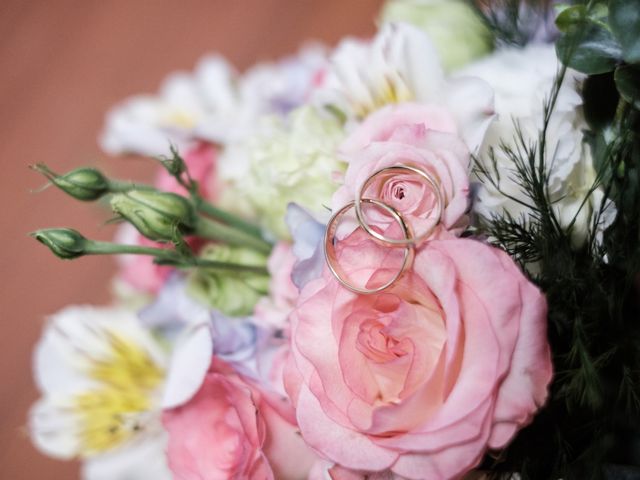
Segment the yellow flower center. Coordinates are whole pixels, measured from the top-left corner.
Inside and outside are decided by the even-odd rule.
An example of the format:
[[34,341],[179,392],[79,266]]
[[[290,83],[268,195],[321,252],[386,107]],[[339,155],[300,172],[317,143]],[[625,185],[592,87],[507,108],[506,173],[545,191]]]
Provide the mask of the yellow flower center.
[[174,110],[165,115],[165,121],[168,126],[173,126],[186,129],[193,129],[196,125],[196,120],[193,115],[185,111],[181,110]]
[[88,364],[88,376],[98,383],[97,387],[74,396],[73,407],[77,420],[80,449],[82,456],[89,456],[115,448],[135,435],[144,431],[152,414],[156,401],[157,389],[163,380],[165,373],[144,348],[113,332],[104,331],[110,347],[109,353],[98,359],[92,358]]
[[354,110],[356,114],[360,119],[364,119],[370,114],[386,105],[412,101],[415,97],[400,77],[394,78],[390,76],[384,76],[378,84],[370,87],[369,91],[371,101],[366,103],[358,103],[354,105]]

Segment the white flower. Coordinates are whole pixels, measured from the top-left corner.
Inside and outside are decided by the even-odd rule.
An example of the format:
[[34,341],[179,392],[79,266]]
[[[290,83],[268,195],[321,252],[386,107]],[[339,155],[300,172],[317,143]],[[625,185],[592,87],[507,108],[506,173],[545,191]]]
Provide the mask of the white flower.
[[475,151],[482,141],[485,131],[493,116],[493,94],[486,82],[476,78],[465,78],[447,79],[444,74],[437,51],[425,33],[416,27],[402,23],[386,23],[371,42],[349,39],[343,40],[331,57],[331,65],[325,82],[313,97],[316,103],[330,110],[342,112],[351,123],[360,121],[374,111],[391,103],[412,102],[433,104],[445,107],[456,119],[460,134],[471,151]]
[[252,132],[259,116],[267,114],[285,114],[305,101],[318,75],[326,67],[326,55],[320,46],[315,45],[302,49],[299,54],[276,62],[259,64],[240,77],[224,59],[216,55],[205,57],[192,72],[181,72],[172,74],[166,79],[157,95],[135,96],[122,103],[107,115],[105,127],[100,140],[103,149],[110,154],[133,153],[152,156],[169,154],[169,144],[174,144],[182,151],[198,140],[226,144],[244,138]]
[[[513,149],[518,149],[516,123],[519,127],[527,145],[537,144],[544,119],[544,106],[550,94],[560,66],[552,45],[531,45],[523,49],[510,48],[498,51],[493,55],[462,70],[458,74],[477,76],[488,82],[494,88],[497,118],[487,132],[479,157],[486,165],[490,166],[490,149],[494,150],[500,175],[500,190],[524,203],[529,202],[513,176],[514,166],[511,160],[500,148],[501,142]],[[547,132],[545,155],[549,179],[549,194],[562,225],[567,228],[575,217],[576,221],[572,228],[572,237],[576,247],[583,243],[590,226],[601,206],[603,195],[599,189],[589,197],[584,207],[578,212],[579,208],[592,186],[595,176],[590,149],[584,141],[583,131],[586,127],[581,108],[582,100],[577,90],[582,77],[574,71],[568,71],[559,92]],[[530,213],[528,208],[498,192],[493,186],[485,182],[479,189],[474,207],[475,211],[486,220],[491,220],[493,215],[507,212],[515,218],[523,216],[527,218]],[[606,228],[615,219],[615,206],[611,204],[606,206],[600,229]]]
[[237,109],[238,99],[235,87],[236,75],[227,62],[217,55],[203,58],[193,73],[179,72],[168,77],[163,84],[158,95],[135,96],[127,100],[107,114],[105,127],[100,139],[101,146],[109,154],[133,153],[152,156],[168,154],[171,143],[182,149],[186,149],[196,139],[220,141],[225,139],[229,126],[226,120]]
[[239,89],[241,107],[249,113],[254,121],[259,115],[270,114],[276,114],[285,115],[307,101],[313,89],[322,78],[323,73],[329,65],[325,48],[318,44],[310,44],[300,50],[297,54],[275,62],[266,62],[258,64],[247,71],[240,80]]
[[344,135],[342,127],[336,119],[319,114],[313,107],[305,106],[294,111],[285,119],[275,116],[263,118],[258,131],[243,142],[234,145],[223,153],[219,174],[226,181],[232,184],[233,188],[224,190],[230,193],[229,198],[222,198],[221,203],[229,208],[238,208],[240,198],[248,203],[246,209],[253,212],[263,227],[280,238],[287,238],[289,234],[285,224],[285,214],[288,203],[296,203],[316,213],[323,212],[336,188],[335,175],[343,172],[344,164],[338,159],[337,148]]
[[34,361],[35,379],[43,395],[33,408],[30,415],[31,436],[36,446],[45,453],[61,459],[80,458],[85,460],[84,477],[91,480],[105,479],[118,480],[152,478],[156,479],[171,478],[164,460],[164,433],[160,420],[164,380],[167,366],[167,356],[148,331],[138,324],[137,319],[131,312],[114,308],[70,307],[51,317],[35,352]]

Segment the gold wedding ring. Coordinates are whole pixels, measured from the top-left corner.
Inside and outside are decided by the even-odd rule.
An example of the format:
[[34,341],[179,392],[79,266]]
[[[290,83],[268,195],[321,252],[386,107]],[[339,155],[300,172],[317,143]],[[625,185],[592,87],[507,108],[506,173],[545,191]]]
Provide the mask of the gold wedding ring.
[[336,232],[340,219],[345,213],[356,205],[355,200],[349,203],[333,214],[327,225],[324,238],[324,252],[327,264],[331,272],[338,281],[345,287],[351,291],[358,294],[367,295],[380,292],[392,286],[401,276],[412,262],[414,250],[414,243],[410,241],[412,237],[411,231],[400,213],[392,207],[378,200],[362,198],[359,203],[369,204],[374,205],[388,212],[400,226],[404,236],[407,241],[404,244],[404,255],[402,264],[399,270],[389,281],[378,287],[372,288],[361,287],[351,284],[346,278],[346,276],[337,261],[334,242]]
[[[438,184],[431,174],[419,168],[407,165],[397,165],[380,169],[369,176],[359,189],[355,197],[354,206],[357,218],[360,225],[368,234],[382,243],[392,246],[403,246],[410,245],[417,246],[426,240],[433,232],[440,222],[444,211],[444,201]],[[365,200],[363,196],[367,189],[377,177],[390,175],[409,172],[419,176],[432,188],[436,196],[437,202],[437,215],[433,225],[424,232],[415,237],[415,232],[401,239],[396,239],[387,237],[371,228],[364,215],[362,209],[362,204]],[[397,215],[401,217],[404,224],[404,219],[401,214],[394,209]]]

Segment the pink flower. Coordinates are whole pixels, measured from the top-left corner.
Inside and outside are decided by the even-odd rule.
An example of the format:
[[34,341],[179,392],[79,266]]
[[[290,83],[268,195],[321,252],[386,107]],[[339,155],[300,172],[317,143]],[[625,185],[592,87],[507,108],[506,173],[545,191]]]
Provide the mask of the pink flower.
[[[372,114],[351,135],[340,148],[349,164],[344,180],[344,185],[333,195],[332,204],[334,211],[355,198],[358,190],[373,173],[383,168],[400,165],[408,165],[417,167],[430,174],[439,186],[444,205],[442,224],[448,231],[465,225],[467,221],[465,214],[468,208],[469,188],[468,174],[470,154],[462,139],[458,137],[454,119],[447,111],[440,107],[420,105],[409,103],[389,106]],[[398,210],[413,228],[415,234],[419,235],[433,225],[437,210],[437,193],[422,178],[413,173],[404,173],[385,178],[381,177],[366,190],[365,197],[378,199]],[[371,214],[371,220],[384,230],[392,220],[388,218],[374,218]]]
[[177,480],[208,480],[245,479],[256,480],[305,478],[315,458],[297,432],[292,408],[286,400],[259,389],[256,384],[236,372],[232,367],[215,358],[210,370],[197,394],[185,405],[165,411],[163,418],[164,425],[169,434],[168,454],[169,466]]
[[[546,338],[546,301],[538,289],[528,282],[506,253],[473,240],[452,238],[431,241],[418,251],[413,270],[404,275],[392,289],[376,295],[358,296],[340,286],[325,268],[324,276],[309,283],[303,289],[295,311],[291,314],[292,353],[285,370],[285,384],[296,409],[299,428],[307,443],[331,461],[351,470],[373,472],[389,471],[404,478],[433,480],[457,478],[478,464],[487,448],[502,448],[545,401],[552,372],[549,347]],[[359,230],[338,244],[337,255],[345,272],[361,286],[382,273],[395,249],[379,249]]]
[[285,242],[280,242],[274,248],[268,261],[268,271],[271,276],[270,285],[270,295],[260,300],[255,308],[254,317],[257,324],[266,327],[284,329],[288,324],[288,317],[294,307],[298,294],[298,288],[292,283],[291,274],[297,260],[292,251],[291,245]]

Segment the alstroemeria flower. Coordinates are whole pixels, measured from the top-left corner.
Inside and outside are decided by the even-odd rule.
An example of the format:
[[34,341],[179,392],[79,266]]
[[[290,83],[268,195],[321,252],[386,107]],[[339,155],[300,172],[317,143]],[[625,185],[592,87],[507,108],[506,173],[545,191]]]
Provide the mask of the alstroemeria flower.
[[377,110],[391,104],[410,102],[425,104],[441,108],[449,112],[469,150],[474,153],[482,141],[486,130],[493,117],[493,94],[490,86],[480,79],[471,77],[448,79],[444,75],[437,51],[426,34],[414,26],[401,23],[388,23],[383,26],[371,42],[347,39],[340,43],[331,59],[331,66],[322,85],[314,94],[314,101],[321,106],[340,111],[345,115],[348,124],[360,122]]
[[224,138],[228,125],[227,116],[237,108],[237,94],[234,84],[236,75],[231,66],[220,56],[210,56],[201,60],[193,73],[187,72],[174,73],[166,79],[157,95],[144,95],[132,97],[113,109],[106,117],[106,124],[100,139],[101,146],[109,154],[133,153],[147,156],[168,155],[171,144],[176,145],[181,151],[191,147],[198,139],[216,142]]
[[[85,473],[87,479],[104,479],[107,472],[111,479],[171,478],[164,462],[164,434],[160,420],[161,402],[168,356],[148,331],[143,328],[131,312],[113,308],[69,307],[51,318],[35,353],[35,377],[43,396],[32,409],[30,417],[31,436],[36,446],[45,453],[62,459],[79,458],[86,460]],[[148,463],[148,457],[155,457],[154,462]]]
[[[306,442],[330,461],[355,471],[386,472],[411,479],[443,480],[457,478],[478,464],[487,449],[505,447],[518,429],[530,422],[537,409],[545,402],[552,371],[550,352],[546,337],[546,302],[539,290],[528,281],[507,254],[473,239],[432,240],[418,251],[412,271],[406,273],[390,290],[374,295],[357,295],[343,288],[328,270],[304,287],[292,318],[291,356],[285,371],[285,384],[295,407],[299,427]],[[337,245],[337,257],[345,273],[359,285],[365,285],[386,274],[392,249],[381,249],[360,229]]]

